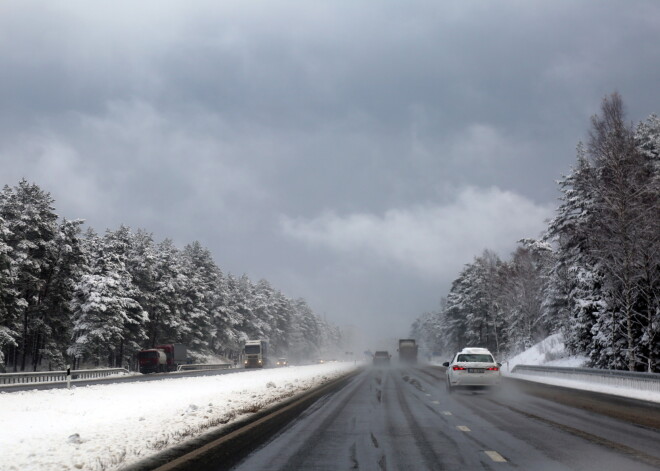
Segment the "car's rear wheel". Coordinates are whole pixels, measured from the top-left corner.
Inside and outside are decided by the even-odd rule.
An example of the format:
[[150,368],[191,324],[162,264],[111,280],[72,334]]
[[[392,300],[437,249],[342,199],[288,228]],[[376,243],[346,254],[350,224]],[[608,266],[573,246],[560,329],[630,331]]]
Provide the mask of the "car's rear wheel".
[[453,389],[451,385],[449,380],[447,380],[446,385],[446,390],[448,394],[452,394],[453,393]]

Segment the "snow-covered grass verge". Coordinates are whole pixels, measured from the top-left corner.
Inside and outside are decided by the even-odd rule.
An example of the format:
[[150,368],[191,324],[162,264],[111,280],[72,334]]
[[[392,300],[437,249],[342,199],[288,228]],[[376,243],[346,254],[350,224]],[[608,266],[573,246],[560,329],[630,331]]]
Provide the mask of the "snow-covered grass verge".
[[503,362],[502,372],[506,377],[516,365],[535,365],[550,366],[581,367],[586,363],[587,358],[583,356],[571,356],[566,350],[564,343],[563,334],[557,333],[548,337],[534,345],[525,351]]
[[553,378],[544,376],[540,376],[521,374],[517,373],[511,376],[520,379],[557,386],[612,395],[651,402],[660,403],[660,393],[652,391],[636,390],[636,389],[593,383],[586,381],[581,381],[566,379]]
[[562,334],[558,333],[550,336],[523,352],[503,362],[502,375],[546,384],[607,394],[660,403],[660,393],[610,385],[606,385],[585,381],[555,378],[537,375],[516,373],[510,373],[516,365],[530,365],[572,367],[583,367],[587,360],[585,356],[572,356],[566,351]]
[[356,368],[353,363],[327,363],[327,364],[241,372],[216,376],[185,378],[171,378],[156,381],[100,385],[55,390],[0,393],[0,449],[2,453],[0,467],[1,471],[82,469],[89,470],[108,470],[136,461],[205,432],[213,427],[227,423],[308,389],[330,381]]

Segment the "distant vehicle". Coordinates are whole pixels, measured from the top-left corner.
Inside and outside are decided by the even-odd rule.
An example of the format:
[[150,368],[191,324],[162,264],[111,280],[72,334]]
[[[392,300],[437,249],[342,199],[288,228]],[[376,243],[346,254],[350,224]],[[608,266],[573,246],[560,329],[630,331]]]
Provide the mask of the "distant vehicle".
[[249,340],[245,342],[244,351],[245,358],[244,363],[245,368],[262,368],[268,365],[268,342],[265,340]]
[[373,360],[373,365],[389,365],[390,363],[391,356],[388,351],[377,351],[374,353]]
[[176,371],[179,365],[183,365],[187,363],[187,356],[188,354],[186,346],[182,344],[166,344],[162,345],[159,345],[154,348],[160,349],[165,352],[167,361],[166,366],[166,371]]
[[163,344],[150,349],[141,350],[138,354],[138,359],[139,369],[141,373],[163,372],[176,371],[179,365],[187,363],[187,346],[180,344]]
[[399,355],[399,361],[403,363],[408,363],[412,364],[417,362],[418,348],[414,339],[400,339],[398,351]]
[[146,349],[138,352],[138,359],[139,371],[144,374],[166,371],[167,365],[167,358],[165,352],[160,349]]
[[279,358],[276,363],[276,366],[280,367],[287,366],[288,366],[288,360],[285,358]]
[[501,380],[500,364],[495,361],[490,351],[484,348],[465,348],[454,356],[451,362],[446,362],[442,365],[447,367],[446,374],[447,381],[446,386],[449,393],[453,392],[454,388],[465,387],[495,387],[499,385]]

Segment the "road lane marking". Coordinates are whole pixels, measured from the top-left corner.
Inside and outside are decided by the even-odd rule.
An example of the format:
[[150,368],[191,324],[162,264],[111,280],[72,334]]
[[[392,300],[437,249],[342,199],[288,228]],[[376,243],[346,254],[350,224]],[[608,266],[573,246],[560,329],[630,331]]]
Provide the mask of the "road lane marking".
[[490,457],[492,461],[497,462],[506,462],[508,461],[497,452],[495,451],[484,451],[486,455]]
[[457,430],[458,429],[462,431],[467,432],[472,431],[469,428],[469,427],[462,425],[458,426],[457,425]]
[[645,453],[638,450],[603,438],[540,416],[494,401],[493,402],[515,412],[540,421],[548,424],[561,430],[589,441],[632,456],[645,463],[660,469],[660,458]]
[[443,415],[450,416],[453,414],[449,411],[443,411],[443,413],[442,411]]
[[434,404],[439,404],[439,401],[433,400],[435,401],[430,401]]

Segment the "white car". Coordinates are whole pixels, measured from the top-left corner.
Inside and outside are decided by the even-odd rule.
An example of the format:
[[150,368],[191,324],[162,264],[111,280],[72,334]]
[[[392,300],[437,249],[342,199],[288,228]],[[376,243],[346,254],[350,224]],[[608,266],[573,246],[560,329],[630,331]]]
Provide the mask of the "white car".
[[499,385],[501,380],[500,364],[496,362],[489,350],[482,348],[465,348],[456,354],[451,362],[445,362],[443,366],[447,367],[446,373],[447,377],[447,390],[450,394],[456,387],[495,387]]

